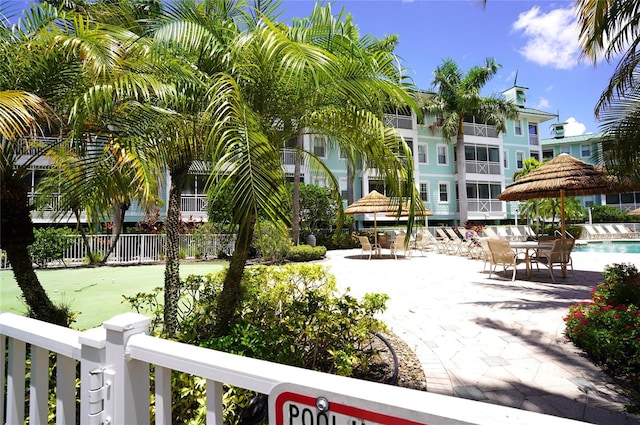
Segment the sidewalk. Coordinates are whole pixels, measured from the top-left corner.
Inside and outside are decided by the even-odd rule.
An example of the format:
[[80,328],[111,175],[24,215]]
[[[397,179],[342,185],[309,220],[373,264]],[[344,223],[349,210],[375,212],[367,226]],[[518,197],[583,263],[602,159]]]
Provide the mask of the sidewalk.
[[523,266],[519,267],[515,283],[511,281],[511,271],[506,275],[500,270],[489,279],[489,272],[483,273],[483,261],[430,252],[423,257],[418,253],[410,259],[360,259],[360,249],[327,252],[326,262],[341,288],[349,288],[352,295],[359,297],[368,292],[382,292],[391,296],[382,318],[392,331],[405,340],[418,356],[425,372],[429,392],[455,396],[594,423],[611,425],[626,424],[640,425],[640,416],[624,414],[625,398],[618,387],[576,347],[564,338],[564,320],[569,305],[590,299],[590,292],[602,278],[601,273],[606,264],[628,262],[640,266],[640,254],[572,253],[576,278],[569,272],[565,280],[556,272],[556,284],[552,283],[547,270],[534,271],[532,280],[528,280]]

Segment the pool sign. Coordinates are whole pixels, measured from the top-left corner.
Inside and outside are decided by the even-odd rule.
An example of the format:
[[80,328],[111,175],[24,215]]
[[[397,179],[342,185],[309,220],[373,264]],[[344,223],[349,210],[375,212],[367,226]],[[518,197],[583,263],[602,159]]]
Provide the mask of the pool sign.
[[424,421],[417,420],[418,412],[373,402],[344,395],[291,384],[279,384],[271,393],[269,400],[269,425],[426,425]]

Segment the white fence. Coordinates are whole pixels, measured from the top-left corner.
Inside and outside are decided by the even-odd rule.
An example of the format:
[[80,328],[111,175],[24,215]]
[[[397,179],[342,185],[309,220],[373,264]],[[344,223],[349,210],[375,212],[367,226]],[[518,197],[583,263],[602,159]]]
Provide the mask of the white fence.
[[[164,259],[166,243],[166,234],[121,234],[113,251],[107,259],[107,264],[129,264],[159,262]],[[225,234],[201,235],[186,234],[180,236],[180,254],[185,258],[216,258],[222,252],[229,256],[233,253],[235,241],[235,235]],[[64,252],[62,260],[50,262],[50,265],[68,265],[85,263],[88,257],[88,249],[81,236],[69,236],[74,239],[74,243]],[[88,244],[92,253],[96,254],[101,258],[107,251],[111,245],[112,235],[88,235]],[[0,258],[0,267],[4,269],[10,267],[3,252]]]
[[[222,425],[222,406],[223,384],[249,389],[269,396],[269,421],[270,425],[386,424],[390,425],[445,424],[577,424],[581,422],[490,404],[336,376],[238,356],[158,338],[147,335],[150,319],[135,313],[119,315],[105,322],[102,327],[81,332],[0,311],[0,358],[9,360],[0,362],[0,385],[7,390],[0,393],[0,423],[15,424],[38,424],[51,423],[54,414],[56,424],[150,424],[151,407],[155,407],[155,424],[171,424],[171,371],[183,372],[206,379],[206,425]],[[56,375],[50,383],[49,369],[51,354],[55,355]],[[155,374],[153,404],[150,375],[151,364]],[[49,397],[55,398],[55,408],[49,408]],[[80,380],[79,393],[76,389],[76,379]]]

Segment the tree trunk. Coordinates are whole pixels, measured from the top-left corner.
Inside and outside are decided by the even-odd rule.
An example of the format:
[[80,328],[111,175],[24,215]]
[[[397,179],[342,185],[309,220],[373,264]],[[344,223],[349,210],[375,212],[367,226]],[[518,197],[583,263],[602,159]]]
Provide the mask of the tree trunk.
[[100,263],[105,264],[108,258],[112,253],[116,246],[123,229],[124,225],[125,214],[129,207],[129,204],[123,203],[119,203],[114,207],[115,218],[114,225],[112,229],[112,236],[110,246]]
[[[351,205],[355,201],[354,184],[354,170],[353,166],[351,162],[347,161],[347,205]],[[354,219],[350,224],[349,228],[350,234],[356,230],[355,223]]]
[[293,206],[292,223],[292,232],[291,230],[293,245],[299,245],[300,223],[300,188],[301,166],[301,160],[299,152],[303,147],[302,144],[303,139],[299,134],[297,137],[297,149],[295,153],[294,176],[292,202]]
[[460,127],[457,136],[456,154],[457,158],[458,189],[459,211],[459,226],[464,226],[464,224],[468,219],[468,203],[466,189],[466,169],[465,152],[464,135],[462,126],[462,122],[460,122]]
[[7,258],[12,267],[15,278],[22,292],[23,297],[30,311],[30,316],[36,319],[67,327],[69,326],[67,310],[54,305],[41,285],[33,268],[33,264],[28,251],[28,246],[34,242],[33,224],[30,216],[31,208],[28,201],[27,190],[21,182],[10,179],[3,179],[1,193],[0,210],[1,214],[0,229],[0,248],[6,251]]
[[180,275],[179,274],[179,231],[180,211],[181,191],[188,172],[188,168],[184,169],[176,170],[170,173],[171,182],[170,186],[167,215],[165,224],[166,234],[166,239],[164,293],[164,334],[169,337],[174,337],[177,331],[178,321],[177,314],[178,310]]
[[240,306],[242,298],[242,290],[241,283],[255,226],[255,217],[248,223],[243,223],[239,225],[235,247],[223,285],[223,289],[219,296],[216,306],[216,312],[214,336],[218,337],[223,336],[228,334],[233,323],[235,315]]

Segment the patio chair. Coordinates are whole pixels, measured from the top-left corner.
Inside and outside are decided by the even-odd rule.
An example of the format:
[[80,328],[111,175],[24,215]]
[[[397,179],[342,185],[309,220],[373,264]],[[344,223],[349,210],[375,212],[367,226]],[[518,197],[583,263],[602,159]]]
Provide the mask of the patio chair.
[[486,270],[487,264],[491,264],[491,254],[488,243],[489,238],[480,238],[480,245],[482,249],[482,255],[481,259],[485,260],[484,261],[483,270],[483,274]]
[[371,258],[372,254],[380,255],[381,246],[377,244],[371,244],[366,236],[357,236],[360,242],[361,246],[361,258],[362,258],[364,254],[368,252],[369,254],[369,261]]
[[411,256],[411,250],[409,246],[405,243],[406,235],[405,233],[400,233],[402,234],[397,235],[395,239],[390,246],[390,251],[397,261],[398,257],[398,253],[399,251],[403,252],[404,256],[410,258]]
[[517,265],[523,263],[525,260],[521,258],[511,249],[508,241],[503,240],[487,239],[486,242],[488,246],[490,254],[490,279],[495,270],[500,264],[505,272],[505,274],[509,267],[513,267],[512,281],[515,281]]
[[571,252],[575,243],[575,239],[568,238],[566,239],[558,239],[554,240],[553,245],[550,249],[539,249],[534,256],[530,259],[531,263],[535,263],[537,268],[539,269],[538,265],[541,264],[548,268],[552,281],[555,282],[553,271],[554,264],[563,268],[570,267],[575,279],[575,274],[573,268],[571,256]]

